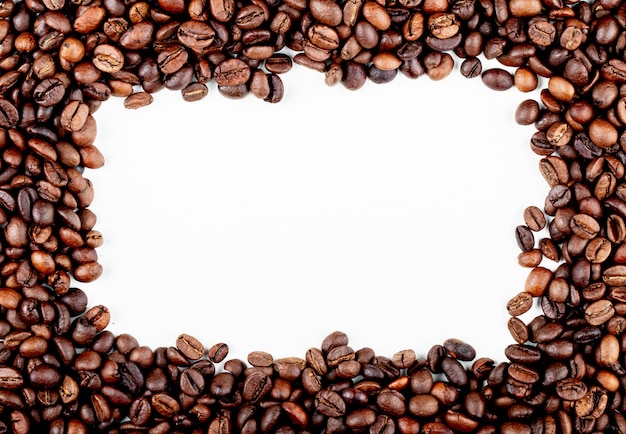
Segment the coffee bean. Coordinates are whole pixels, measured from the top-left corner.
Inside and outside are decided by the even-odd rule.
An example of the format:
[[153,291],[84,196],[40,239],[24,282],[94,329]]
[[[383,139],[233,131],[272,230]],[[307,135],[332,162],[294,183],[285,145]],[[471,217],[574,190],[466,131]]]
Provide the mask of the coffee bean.
[[211,46],[215,40],[215,30],[209,25],[201,21],[191,20],[183,23],[179,26],[176,35],[181,44],[193,50],[200,50]]
[[313,17],[322,23],[331,26],[336,26],[340,24],[343,18],[343,13],[340,7],[335,2],[328,0],[310,0],[309,5],[310,11]]
[[167,417],[171,417],[180,411],[180,406],[178,402],[172,397],[164,393],[160,393],[151,396],[151,405],[154,410],[155,411],[162,416]]
[[545,217],[543,213],[540,209],[535,206],[528,206],[524,211],[523,217],[526,224],[531,230],[536,232],[541,230],[545,227],[546,223]]
[[215,70],[215,79],[219,86],[236,86],[241,85],[247,82],[251,75],[250,68],[242,61],[238,59],[229,59],[218,65]]
[[474,57],[470,57],[465,59],[462,63],[460,67],[460,71],[463,76],[467,78],[474,78],[480,76],[482,69],[482,65],[479,59]]
[[128,109],[138,109],[150,105],[153,101],[152,95],[146,92],[138,92],[130,95],[125,98],[124,103],[124,107]]
[[534,236],[531,231],[529,227],[524,225],[519,225],[521,226],[516,227],[515,233],[518,246],[523,251],[528,251],[533,249],[535,240],[534,241]]
[[511,317],[507,323],[507,327],[511,335],[516,342],[523,344],[527,342],[529,338],[529,335],[527,327],[522,320],[516,317]]
[[229,349],[227,344],[223,343],[219,343],[214,345],[207,351],[207,355],[210,360],[216,363],[220,363],[227,357]]
[[19,121],[19,114],[17,108],[10,102],[4,98],[0,98],[0,127],[7,128],[12,128],[16,126]]
[[421,417],[429,417],[435,414],[439,411],[439,403],[435,397],[431,395],[424,394],[420,395],[416,395],[411,398],[409,402],[409,409],[410,413],[416,416]]
[[264,65],[267,70],[272,73],[277,74],[284,74],[290,71],[292,67],[293,63],[290,57],[284,54],[274,54],[265,60]]
[[267,375],[262,372],[257,371],[248,376],[244,382],[242,395],[245,400],[252,402],[256,402],[264,397],[272,388],[272,381]]
[[476,352],[472,346],[462,340],[453,338],[449,338],[444,341],[443,346],[447,353],[447,354],[456,359],[463,361],[469,361],[473,360],[476,356]]
[[94,48],[93,55],[93,63],[100,71],[111,74],[120,71],[124,65],[124,57],[122,52],[117,48],[109,44],[101,44]]
[[315,406],[318,412],[326,416],[333,417],[340,417],[346,412],[346,405],[340,395],[335,392],[328,390],[320,390],[315,397]]
[[148,423],[150,416],[151,410],[150,401],[146,397],[141,397],[134,400],[130,407],[129,411],[129,415],[130,421],[134,424],[138,426],[142,426]]
[[446,376],[450,382],[454,385],[458,387],[462,387],[466,385],[468,380],[467,375],[463,366],[460,362],[453,358],[447,357],[442,360],[441,365],[443,371]]
[[[47,78],[40,83],[33,91],[33,96],[38,104],[44,107],[48,107],[53,106],[61,102],[66,92],[65,86],[61,80],[57,78]],[[9,113],[10,107],[6,104],[1,104],[3,115],[7,119],[13,119],[15,116]],[[11,120],[7,123],[11,124]]]
[[205,351],[204,347],[199,340],[189,335],[185,334],[180,334],[176,341],[176,346],[181,353],[190,360],[198,360],[204,355]]
[[404,396],[399,392],[392,390],[383,390],[376,399],[376,403],[377,407],[381,409],[384,413],[390,416],[395,417],[400,416],[404,414],[406,409],[405,400]]
[[365,408],[360,408],[349,413],[346,417],[346,426],[353,430],[357,430],[362,429],[374,423],[376,418],[376,414],[373,410]]
[[59,385],[62,379],[57,369],[50,365],[44,363],[37,366],[30,372],[29,379],[30,383],[36,388],[49,389],[53,388]]
[[373,25],[377,29],[383,31],[388,29],[391,24],[391,18],[388,13],[386,9],[377,3],[372,1],[366,1],[362,7],[362,13],[365,19]]
[[521,292],[511,299],[507,304],[507,309],[510,315],[515,317],[522,315],[528,311],[532,306],[532,295],[527,292]]
[[506,356],[513,362],[517,362],[525,365],[539,362],[542,357],[540,350],[526,345],[518,344],[513,344],[506,347],[505,352]]
[[585,311],[585,320],[591,325],[597,326],[603,324],[612,318],[615,313],[614,306],[610,301],[606,300],[599,300],[589,305]]
[[481,76],[483,83],[492,90],[501,91],[507,90],[511,88],[514,84],[512,75],[504,69],[498,68],[493,68],[483,72]]
[[557,393],[562,399],[572,401],[578,400],[582,398],[587,392],[587,388],[585,384],[581,380],[574,378],[568,378],[559,381],[556,385],[556,389]]

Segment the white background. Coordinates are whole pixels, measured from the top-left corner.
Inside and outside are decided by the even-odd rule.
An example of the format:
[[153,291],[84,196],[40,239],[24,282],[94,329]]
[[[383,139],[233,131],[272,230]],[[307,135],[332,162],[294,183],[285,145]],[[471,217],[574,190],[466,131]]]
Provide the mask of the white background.
[[502,360],[504,347],[513,342],[506,329],[506,302],[523,288],[527,271],[517,264],[518,249],[513,235],[526,205],[542,206],[548,188],[538,170],[539,157],[530,152],[529,141],[535,128],[514,123],[514,109],[527,96],[515,90],[496,92],[485,87],[479,78],[470,81],[459,74],[458,65],[451,76],[437,83],[424,76],[414,81],[400,75],[390,84],[369,84],[356,92],[324,85],[322,74],[297,66],[283,77],[286,91],[283,101],[273,106],[250,96],[243,100],[227,100],[213,87],[202,102],[185,103],[178,92],[160,91],[151,106],[136,111],[124,110],[121,98],[109,101],[97,112],[98,146],[107,158],[104,169],[85,171],[97,189],[93,207],[106,243],[98,250],[105,272],[96,283],[79,285],[89,294],[91,305],[106,304],[112,312],[112,332],[134,334],[143,346],[170,346],[182,331],[200,338],[206,346],[227,341],[233,357],[245,358],[251,350],[265,350],[277,356],[301,356],[333,330],[346,331],[355,350],[366,345],[389,357],[397,350],[412,348],[420,355],[450,336],[470,341],[480,355]]

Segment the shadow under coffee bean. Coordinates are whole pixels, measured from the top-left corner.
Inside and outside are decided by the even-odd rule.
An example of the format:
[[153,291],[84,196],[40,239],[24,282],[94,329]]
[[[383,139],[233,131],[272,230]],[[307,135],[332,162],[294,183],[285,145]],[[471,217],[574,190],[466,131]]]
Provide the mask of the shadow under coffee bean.
[[[232,0],[137,2],[72,3],[30,0],[20,3],[5,0],[0,7],[0,123],[2,130],[1,202],[2,220],[0,395],[0,429],[16,433],[39,432],[221,432],[314,432],[441,433],[626,432],[623,398],[624,372],[624,316],[626,312],[626,202],[623,140],[626,70],[623,56],[626,4],[609,0],[596,2],[428,0],[380,5],[374,1],[337,3],[330,0],[236,3]],[[274,104],[283,100],[285,88],[280,75],[291,67],[286,57],[271,57],[286,46],[295,52],[292,62],[325,73],[325,83],[358,91],[367,80],[384,84],[399,74],[442,80],[454,70],[453,52],[471,63],[462,70],[467,77],[478,76],[480,53],[516,71],[487,67],[479,76],[490,90],[533,89],[535,75],[549,78],[537,104],[523,102],[514,115],[518,122],[536,126],[529,146],[540,158],[539,168],[549,187],[541,210],[528,209],[513,233],[521,250],[519,262],[530,270],[522,290],[506,304],[513,343],[504,349],[506,361],[491,360],[460,339],[449,338],[427,350],[406,349],[384,357],[368,347],[352,348],[346,334],[334,331],[300,356],[274,357],[265,351],[253,351],[244,360],[229,357],[225,342],[208,347],[192,335],[182,333],[167,347],[145,347],[129,334],[110,332],[111,311],[102,305],[91,306],[84,291],[74,287],[71,277],[84,284],[97,279],[103,271],[95,250],[102,243],[93,211],[94,187],[84,170],[102,167],[105,158],[94,144],[97,128],[93,113],[110,96],[125,97],[125,106],[137,109],[154,101],[150,94],[164,88],[180,91],[184,99],[197,100],[216,84],[218,92],[229,98],[254,97]],[[519,318],[536,302],[543,312],[527,323]],[[542,223],[541,212],[550,236],[540,238]]]

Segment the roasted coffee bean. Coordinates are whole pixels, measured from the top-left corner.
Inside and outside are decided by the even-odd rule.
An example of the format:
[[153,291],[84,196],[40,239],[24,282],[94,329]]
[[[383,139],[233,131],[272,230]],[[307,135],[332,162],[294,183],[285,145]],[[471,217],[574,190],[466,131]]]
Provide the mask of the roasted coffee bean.
[[585,311],[585,320],[591,325],[597,326],[602,324],[606,322],[612,318],[615,313],[614,307],[612,303],[608,300],[599,300],[589,305]]
[[339,394],[330,390],[320,390],[315,397],[315,406],[318,412],[326,416],[333,417],[339,417],[343,416],[346,410],[346,404]]
[[481,76],[483,83],[492,90],[501,91],[507,90],[511,88],[514,84],[513,80],[513,76],[507,71],[503,69],[499,68],[493,68],[483,72]]
[[384,390],[379,393],[376,402],[377,407],[379,408],[386,414],[393,417],[402,416],[405,412],[406,408],[404,396],[399,392],[392,390]]
[[526,224],[531,230],[536,232],[542,230],[546,224],[546,220],[544,215],[542,211],[538,208],[534,206],[530,206],[525,209],[523,216]]
[[290,57],[284,54],[277,53],[279,54],[274,54],[265,60],[264,63],[265,68],[270,72],[276,74],[283,74],[289,72],[292,68],[293,63]]
[[336,3],[329,0],[311,0],[309,3],[310,12],[314,18],[324,24],[331,26],[338,26],[342,21],[343,17],[343,13],[340,7]]
[[559,381],[556,385],[556,389],[557,393],[562,399],[572,401],[578,400],[584,397],[587,392],[587,388],[584,382],[578,379],[574,378],[568,378]]
[[469,57],[462,62],[460,67],[460,71],[463,76],[467,78],[474,78],[480,76],[482,72],[482,64],[478,58],[474,57]]
[[515,119],[518,124],[523,125],[530,125],[537,121],[539,114],[539,105],[536,101],[532,100],[524,100],[517,108],[515,114]]
[[531,231],[529,227],[524,225],[521,225],[516,228],[515,232],[517,243],[519,247],[522,251],[529,251],[533,249],[535,241],[534,236]]
[[195,338],[186,334],[182,334],[178,336],[176,341],[176,345],[179,351],[186,357],[190,360],[195,360],[199,359],[204,355],[205,351],[204,346]]
[[138,109],[150,105],[153,101],[152,95],[146,92],[138,92],[127,96],[124,101],[124,107],[128,109]]
[[445,357],[441,363],[442,369],[449,382],[454,385],[458,387],[462,387],[466,385],[468,380],[467,375],[462,364],[455,359],[449,357]]
[[10,102],[4,98],[0,98],[0,127],[7,128],[12,128],[16,126],[19,121],[19,113],[16,107]]
[[410,413],[416,416],[421,417],[429,417],[435,414],[439,411],[439,402],[434,396],[430,395],[423,394],[421,395],[416,395],[411,398],[409,402],[409,409]]
[[120,71],[124,65],[124,57],[122,52],[117,48],[109,44],[101,44],[94,48],[93,55],[93,63],[100,71],[111,74]]
[[244,62],[238,59],[230,59],[223,62],[216,67],[214,74],[215,80],[219,86],[238,86],[246,83],[250,77],[251,74],[250,69]]
[[199,396],[204,390],[205,386],[205,382],[204,378],[200,372],[192,368],[188,368],[181,371],[178,379],[180,388],[182,392],[190,396]]
[[[65,94],[66,90],[65,86],[61,80],[57,78],[47,78],[40,83],[33,91],[33,96],[38,104],[44,107],[53,106],[61,102]],[[11,116],[7,110],[10,110],[6,104],[0,106],[3,107],[4,116],[8,119],[13,119],[8,117]]]
[[214,43],[215,37],[215,30],[209,25],[201,21],[191,20],[183,23],[179,26],[176,35],[179,41],[185,46],[193,50],[200,50],[208,47]]
[[532,295],[527,292],[521,292],[511,299],[507,304],[507,309],[510,315],[514,317],[520,316],[529,311],[532,306]]
[[525,325],[523,321],[516,317],[511,317],[507,323],[508,330],[515,341],[521,344],[523,344],[528,341],[529,337],[528,329],[526,325]]
[[172,397],[164,393],[160,393],[151,396],[151,405],[154,410],[155,411],[162,416],[167,417],[172,417],[180,411],[180,406],[178,402]]

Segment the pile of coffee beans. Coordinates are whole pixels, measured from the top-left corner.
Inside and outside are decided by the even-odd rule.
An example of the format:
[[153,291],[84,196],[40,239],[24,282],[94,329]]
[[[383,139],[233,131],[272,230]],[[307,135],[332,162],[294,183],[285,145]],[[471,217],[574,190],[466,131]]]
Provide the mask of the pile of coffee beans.
[[[23,433],[373,433],[626,433],[626,89],[626,4],[621,0],[154,0],[2,0],[0,10],[0,432]],[[368,348],[352,349],[345,333],[334,332],[303,355],[276,359],[263,351],[251,352],[245,361],[229,357],[226,343],[207,348],[196,338],[183,334],[169,347],[148,348],[126,333],[116,336],[107,329],[111,314],[105,306],[89,306],[86,293],[72,283],[93,281],[103,273],[96,250],[104,241],[89,206],[95,193],[83,170],[102,167],[105,157],[95,145],[97,107],[111,96],[125,97],[125,107],[137,109],[153,102],[151,94],[164,88],[180,91],[184,100],[195,101],[205,97],[212,86],[229,99],[251,95],[274,104],[284,97],[282,77],[295,64],[322,72],[325,82],[357,91],[368,80],[382,84],[397,77],[443,79],[459,65],[461,75],[480,78],[489,89],[531,91],[545,81],[539,100],[526,99],[516,108],[515,119],[521,125],[535,125],[529,148],[539,156],[539,168],[549,187],[544,205],[527,207],[514,234],[520,249],[519,264],[530,269],[524,288],[507,303],[512,342],[504,351],[504,362],[478,356],[469,344],[452,338],[425,351],[403,350],[387,358]],[[537,304],[542,312],[528,323],[520,318]],[[483,71],[485,59],[501,64]]]

